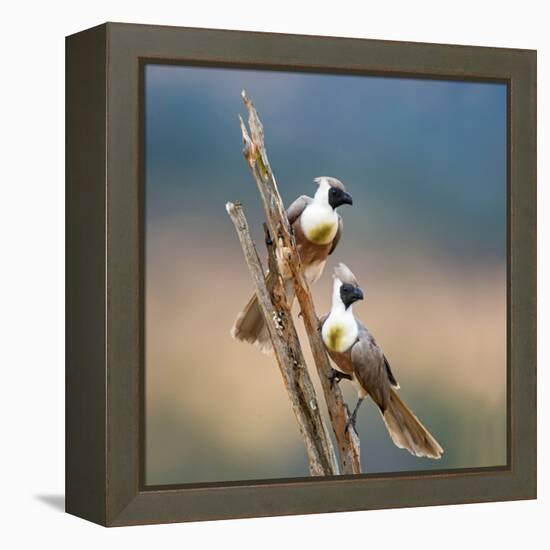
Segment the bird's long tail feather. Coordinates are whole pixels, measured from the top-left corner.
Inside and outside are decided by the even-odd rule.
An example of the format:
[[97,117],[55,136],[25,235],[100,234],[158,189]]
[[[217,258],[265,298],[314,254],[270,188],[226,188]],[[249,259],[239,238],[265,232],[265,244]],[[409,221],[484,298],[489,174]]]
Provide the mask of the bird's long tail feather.
[[[231,330],[231,336],[238,340],[259,346],[264,353],[268,353],[272,352],[272,346],[268,330],[255,293],[250,299],[245,307],[238,315]],[[285,290],[290,304],[292,304],[294,297],[294,291],[292,281],[285,283]],[[269,290],[272,281],[272,277],[269,273],[266,278],[266,284]]]
[[388,406],[383,414],[383,418],[389,433],[393,441],[397,447],[406,449],[412,454],[419,457],[425,457],[437,459],[441,458],[444,451],[440,445],[405,404],[394,389],[392,389],[390,401]]

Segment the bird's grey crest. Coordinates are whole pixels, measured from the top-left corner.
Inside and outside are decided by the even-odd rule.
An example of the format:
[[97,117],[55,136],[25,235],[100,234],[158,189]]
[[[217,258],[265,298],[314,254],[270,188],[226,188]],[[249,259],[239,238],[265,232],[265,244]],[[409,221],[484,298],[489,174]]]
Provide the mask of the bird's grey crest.
[[352,271],[343,263],[339,263],[334,269],[334,276],[339,279],[343,283],[351,284],[356,287],[359,286],[357,280],[354,275]]
[[339,180],[337,178],[326,176],[320,176],[322,177],[317,177],[313,180],[318,185],[322,183],[323,180],[326,180],[328,184],[332,187],[338,188],[339,189],[343,191],[346,191],[344,184]]

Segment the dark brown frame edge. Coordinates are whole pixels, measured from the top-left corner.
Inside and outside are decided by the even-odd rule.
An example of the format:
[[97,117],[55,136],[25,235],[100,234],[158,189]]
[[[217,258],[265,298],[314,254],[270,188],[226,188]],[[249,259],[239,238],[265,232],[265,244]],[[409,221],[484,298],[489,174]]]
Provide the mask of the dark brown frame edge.
[[[66,372],[66,509],[70,513],[107,526],[371,509],[536,498],[536,55],[535,51],[289,35],[108,23],[67,38],[67,349]],[[140,186],[139,94],[140,72],[144,60],[174,63],[356,73],[433,78],[507,81],[509,93],[508,230],[508,317],[509,467],[503,468],[352,478],[299,479],[196,485],[181,488],[147,489],[140,478],[140,439],[142,328],[140,313],[143,199]]]
[[107,80],[106,51],[107,29],[105,25],[84,32],[66,41],[66,447],[66,511],[103,525],[107,524],[106,509],[107,451],[106,432],[106,303],[106,186],[105,169],[107,157],[106,150],[106,84]]

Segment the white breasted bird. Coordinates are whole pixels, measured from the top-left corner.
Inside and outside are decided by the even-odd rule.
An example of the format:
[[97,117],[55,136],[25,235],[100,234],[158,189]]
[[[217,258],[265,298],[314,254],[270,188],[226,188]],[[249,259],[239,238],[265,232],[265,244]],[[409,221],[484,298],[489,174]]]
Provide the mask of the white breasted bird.
[[[342,231],[342,219],[335,209],[344,204],[353,205],[352,197],[346,190],[342,182],[332,177],[319,177],[314,180],[319,186],[313,198],[303,195],[294,201],[287,210],[287,217],[294,231],[297,247],[304,269],[305,277],[309,284],[315,283],[321,276],[328,257],[335,249],[341,237]],[[236,339],[258,345],[265,351],[271,350],[271,344],[263,316],[255,295],[254,294],[236,320],[230,334]],[[294,289],[289,274],[282,271],[285,282],[285,290],[290,304],[294,299]],[[269,286],[270,274],[267,274],[267,281]]]
[[440,458],[444,451],[440,445],[399,397],[397,391],[399,386],[392,372],[388,361],[373,337],[365,326],[355,318],[352,308],[352,303],[363,299],[363,293],[350,269],[341,262],[334,270],[332,305],[331,312],[320,320],[320,327],[322,338],[328,353],[338,368],[332,372],[331,383],[346,378],[353,382],[358,392],[358,401],[348,423],[355,429],[356,416],[360,405],[366,396],[370,396],[379,408],[391,438],[397,447],[406,449],[412,454],[419,457]]

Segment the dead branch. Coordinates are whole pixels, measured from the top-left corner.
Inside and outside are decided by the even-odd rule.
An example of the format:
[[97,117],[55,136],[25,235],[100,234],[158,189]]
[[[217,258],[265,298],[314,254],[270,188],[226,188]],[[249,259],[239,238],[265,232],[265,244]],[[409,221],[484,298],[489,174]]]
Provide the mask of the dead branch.
[[308,372],[279,273],[276,264],[270,261],[270,267],[275,275],[275,283],[270,294],[265,281],[264,272],[255,247],[250,235],[247,222],[242,208],[239,204],[227,203],[226,209],[234,224],[254,283],[258,300],[264,316],[277,360],[306,448],[311,475],[322,476],[338,474],[338,465],[329,435],[321,414],[314,388]]
[[292,276],[294,286],[308,338],[324,394],[331,422],[338,447],[342,473],[347,474],[356,474],[361,473],[359,438],[353,429],[346,430],[348,415],[340,388],[335,384],[331,387],[329,378],[332,371],[328,357],[318,329],[318,321],[308,284],[304,276],[300,258],[296,248],[293,232],[290,226],[266,152],[263,127],[255,108],[243,90],[242,97],[248,112],[248,124],[250,135],[241,117],[240,122],[244,146],[243,153],[250,167],[262,200],[270,233],[279,256],[285,259]]

